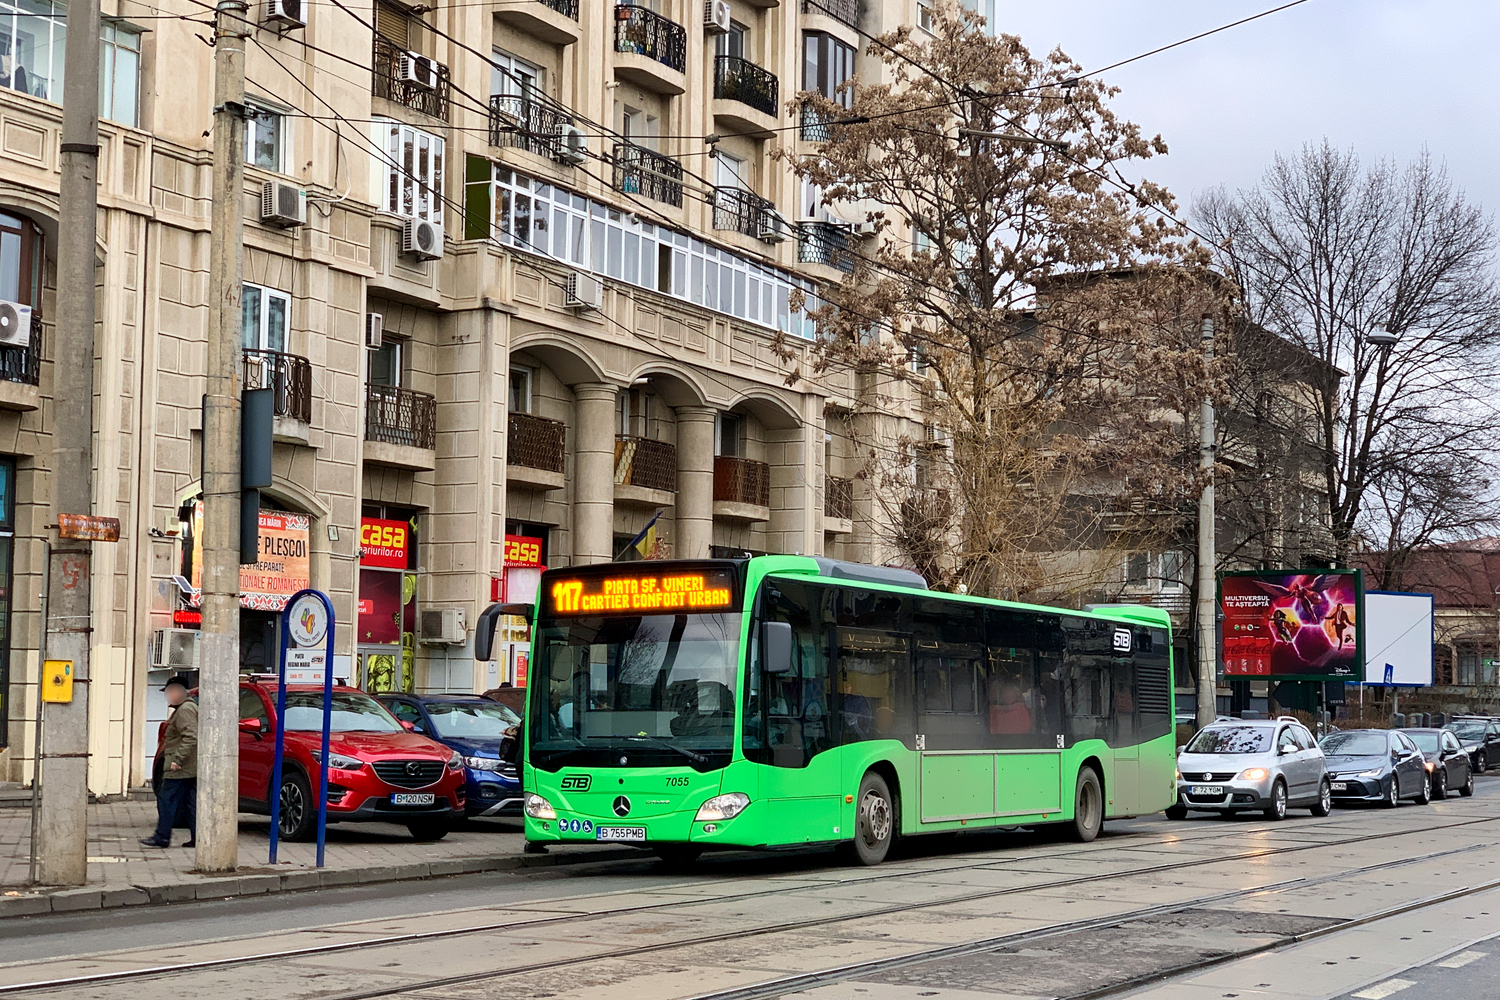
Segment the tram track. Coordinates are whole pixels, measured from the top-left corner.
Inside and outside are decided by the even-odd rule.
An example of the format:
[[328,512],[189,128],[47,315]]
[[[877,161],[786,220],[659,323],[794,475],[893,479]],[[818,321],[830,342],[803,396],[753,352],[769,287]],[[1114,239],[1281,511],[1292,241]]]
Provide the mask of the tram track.
[[[953,895],[866,910],[776,923],[720,934],[711,934],[426,981],[394,988],[329,995],[324,1000],[370,1000],[402,993],[546,971],[580,964],[863,920],[1026,893],[1038,893],[1088,884],[1303,852],[1321,850],[1499,822],[1500,817],[1490,817],[1278,847],[1261,848]],[[3,985],[0,994],[13,995],[45,992],[79,986],[150,980],[203,970],[241,967],[401,945],[495,932],[526,932],[558,924],[672,910],[711,903],[728,903],[828,889],[827,881],[716,897],[710,895],[597,910],[576,911],[525,921],[509,920],[474,926],[405,933],[227,957]],[[956,947],[979,950],[1005,943],[1127,921],[1158,912],[1170,912],[1225,899],[1306,886],[1499,845],[1500,841],[1352,869],[1313,879],[1298,879],[1090,920],[1072,922]],[[930,877],[966,870],[996,869],[1007,860],[990,856],[967,863],[914,869],[839,880],[838,885],[878,884],[891,880]],[[1125,850],[1184,843],[1197,843],[1244,835],[1243,830],[1192,837],[1175,836],[1111,845]],[[1022,861],[1087,857],[1101,852],[1079,849],[1022,857]],[[679,885],[711,886],[715,883],[698,881]],[[1323,826],[1300,825],[1299,829],[1310,832]],[[727,1000],[740,994],[721,994]],[[97,954],[78,958],[104,958]]]

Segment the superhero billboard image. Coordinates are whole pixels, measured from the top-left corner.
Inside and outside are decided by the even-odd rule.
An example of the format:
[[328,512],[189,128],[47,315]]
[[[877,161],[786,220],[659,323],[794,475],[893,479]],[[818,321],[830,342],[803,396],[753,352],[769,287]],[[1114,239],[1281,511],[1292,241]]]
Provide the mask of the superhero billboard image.
[[1222,617],[1222,653],[1226,677],[1261,676],[1362,677],[1361,638],[1362,580],[1358,570],[1333,571],[1267,571],[1220,576],[1220,609]]

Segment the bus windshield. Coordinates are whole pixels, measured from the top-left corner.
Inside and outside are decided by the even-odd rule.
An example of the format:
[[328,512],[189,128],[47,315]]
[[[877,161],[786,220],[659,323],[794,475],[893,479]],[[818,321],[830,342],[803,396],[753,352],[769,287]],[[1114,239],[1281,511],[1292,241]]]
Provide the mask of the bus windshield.
[[683,614],[624,617],[590,617],[544,622],[540,631],[532,689],[529,760],[535,765],[666,766],[723,767],[727,762],[733,746],[740,618],[738,614]]

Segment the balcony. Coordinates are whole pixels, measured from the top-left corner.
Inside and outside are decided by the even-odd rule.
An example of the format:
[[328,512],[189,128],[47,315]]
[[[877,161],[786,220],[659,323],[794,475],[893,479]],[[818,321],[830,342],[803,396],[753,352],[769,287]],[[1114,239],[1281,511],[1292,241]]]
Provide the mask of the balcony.
[[312,392],[312,367],[307,358],[276,351],[247,349],[243,351],[243,383],[245,389],[272,389],[274,393],[274,440],[305,445],[310,442],[310,431]]
[[775,75],[745,59],[729,55],[718,55],[715,60],[713,115],[717,123],[729,130],[756,136],[769,136],[777,125],[779,85]]
[[726,456],[716,456],[714,466],[714,517],[730,521],[753,522],[770,520],[770,466],[763,462],[745,458]]
[[435,468],[436,400],[434,396],[405,388],[370,384],[367,389],[364,456],[366,461],[416,470],[430,470]]
[[680,161],[633,143],[615,143],[613,161],[614,166],[613,183],[615,188],[622,192],[639,195],[678,207],[683,203],[682,167]]
[[580,0],[536,0],[532,2],[508,0],[494,6],[495,19],[539,40],[554,45],[568,45],[576,43],[580,37],[579,16]]
[[373,69],[373,95],[445,121],[449,120],[450,108],[450,79],[448,67],[436,63],[436,86],[431,88],[402,81],[401,68],[403,50],[379,34],[374,37],[372,65]]
[[850,240],[846,226],[828,221],[809,221],[798,224],[798,263],[823,265],[845,273],[853,272],[854,258],[849,249]]
[[42,324],[40,314],[34,310],[31,315],[30,342],[26,347],[0,347],[0,409],[19,411],[37,410],[40,405],[38,385],[40,376]]
[[675,446],[662,441],[631,435],[617,435],[615,444],[614,489],[616,503],[647,507],[674,505],[677,486],[677,462]]
[[489,114],[490,130],[489,142],[491,146],[519,148],[540,156],[560,161],[565,130],[573,124],[573,118],[551,106],[516,95],[493,95],[490,100]]
[[825,476],[824,485],[824,508],[825,530],[848,533],[854,514],[853,479],[831,476]]
[[728,230],[759,239],[763,229],[775,215],[773,203],[751,192],[731,187],[716,187],[714,191],[713,216],[713,228],[717,230]]
[[685,72],[687,47],[686,32],[683,26],[645,7],[634,4],[617,4],[615,8],[615,66],[617,75],[646,89],[669,95],[682,94],[686,88]]
[[549,490],[563,489],[566,439],[566,428],[564,422],[513,411],[509,415],[507,447],[507,483]]
[[859,28],[860,0],[802,0],[801,10],[803,14],[809,15],[830,17],[854,28]]

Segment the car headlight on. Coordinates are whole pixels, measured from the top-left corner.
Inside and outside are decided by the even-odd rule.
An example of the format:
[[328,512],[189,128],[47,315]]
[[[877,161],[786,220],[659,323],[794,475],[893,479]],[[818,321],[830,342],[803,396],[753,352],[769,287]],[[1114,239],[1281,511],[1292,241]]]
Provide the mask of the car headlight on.
[[1382,768],[1376,768],[1360,772],[1356,777],[1367,778],[1377,778],[1382,776],[1384,772]]
[[1435,768],[1435,763],[1430,761],[1425,762],[1425,767],[1428,772],[1432,772]]
[[[330,752],[328,764],[331,769],[351,771],[356,771],[363,768],[364,762],[359,759],[336,753]],[[312,750],[311,754],[315,761],[321,763],[322,757],[320,750]]]
[[1258,767],[1254,767],[1243,770],[1237,777],[1237,780],[1252,781],[1260,781],[1265,779],[1268,773],[1265,768]]
[[467,756],[463,758],[464,765],[472,769],[482,771],[499,771],[502,762],[497,758],[477,757]]
[[463,768],[465,759],[461,754],[454,752],[447,763],[447,769],[456,771]]
[[732,819],[744,810],[750,803],[749,795],[738,792],[719,794],[707,800],[700,806],[695,817],[695,821],[718,821]]
[[1175,769],[1174,767],[1175,780],[1182,781],[1182,775],[1180,769]]
[[534,793],[527,793],[524,800],[524,813],[531,818],[546,820],[556,820],[556,814],[552,804],[545,798]]

